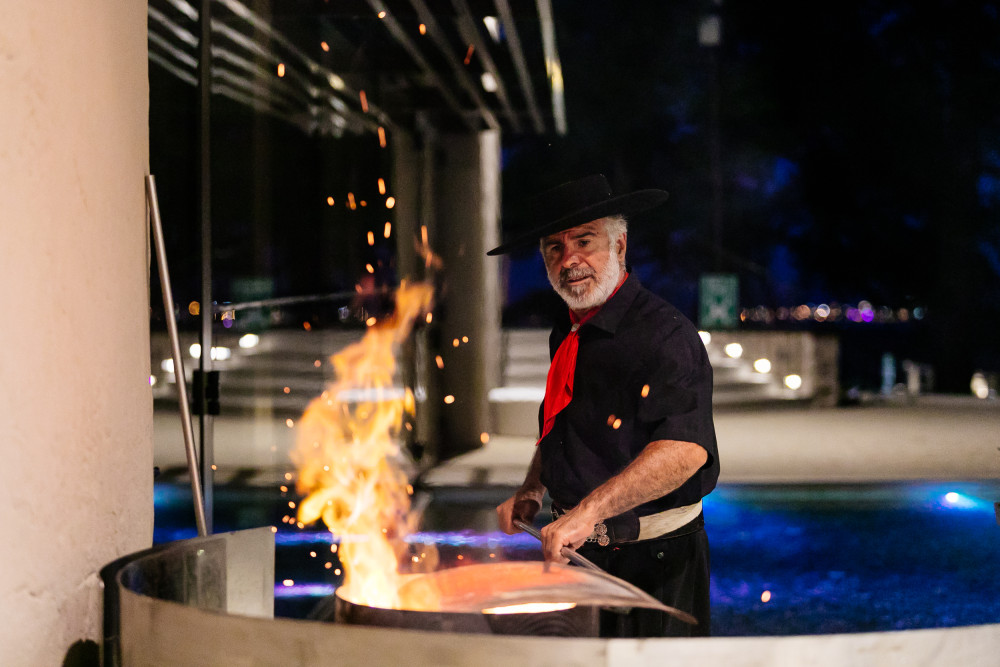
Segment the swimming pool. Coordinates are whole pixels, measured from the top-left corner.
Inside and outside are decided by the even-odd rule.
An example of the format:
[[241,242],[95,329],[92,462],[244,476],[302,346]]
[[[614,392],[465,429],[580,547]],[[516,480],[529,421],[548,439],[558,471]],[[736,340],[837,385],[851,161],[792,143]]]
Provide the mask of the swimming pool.
[[[1000,531],[992,503],[1000,499],[1000,483],[884,483],[849,485],[722,485],[704,501],[712,552],[713,635],[738,636],[838,633],[944,627],[1000,622]],[[333,539],[326,531],[292,529],[281,522],[289,501],[276,490],[246,487],[216,489],[215,510],[217,532],[261,525],[277,525],[275,615],[302,618],[340,583],[339,563],[331,549]],[[509,495],[507,488],[434,488],[425,516],[426,531],[413,538],[438,544],[445,563],[471,547],[505,558],[538,558],[537,542],[525,535],[507,536],[494,531],[493,507]],[[156,485],[156,542],[192,536],[189,494],[185,488]]]

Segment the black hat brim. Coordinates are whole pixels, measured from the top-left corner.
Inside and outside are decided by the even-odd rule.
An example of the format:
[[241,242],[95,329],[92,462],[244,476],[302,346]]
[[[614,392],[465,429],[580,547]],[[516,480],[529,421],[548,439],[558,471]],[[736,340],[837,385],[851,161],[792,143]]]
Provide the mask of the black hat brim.
[[617,215],[629,216],[645,211],[665,202],[669,196],[666,191],[654,189],[645,189],[608,199],[586,207],[553,221],[535,227],[518,235],[487,252],[489,256],[501,255],[537,245],[542,237],[602,218]]

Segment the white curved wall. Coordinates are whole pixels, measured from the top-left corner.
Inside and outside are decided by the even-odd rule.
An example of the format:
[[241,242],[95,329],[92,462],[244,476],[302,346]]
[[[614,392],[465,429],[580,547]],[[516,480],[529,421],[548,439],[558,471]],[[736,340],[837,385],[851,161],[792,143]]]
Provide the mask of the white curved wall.
[[137,0],[61,0],[57,2],[5,2],[0,25],[0,453],[0,524],[5,529],[0,545],[0,665],[56,665],[75,641],[99,639],[101,627],[100,567],[119,556],[149,546],[152,538],[152,404],[148,378],[149,357],[147,240],[143,180],[148,167],[148,95],[145,2]]

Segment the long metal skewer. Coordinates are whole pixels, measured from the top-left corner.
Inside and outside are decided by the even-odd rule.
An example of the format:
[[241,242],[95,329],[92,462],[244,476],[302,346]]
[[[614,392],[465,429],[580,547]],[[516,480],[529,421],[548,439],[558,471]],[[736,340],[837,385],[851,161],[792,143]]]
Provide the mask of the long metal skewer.
[[147,175],[145,179],[147,199],[149,208],[166,319],[171,346],[175,377],[181,415],[182,427],[194,502],[196,523],[199,536],[207,536],[205,512],[194,440],[190,409],[187,396],[186,382],[176,321],[174,315],[174,305],[167,263],[166,253],[154,179],[153,175]]
[[[576,564],[601,574],[603,577],[613,579],[616,584],[632,593],[650,605],[650,607],[669,614],[689,624],[697,625],[698,621],[693,615],[664,604],[646,592],[630,583],[610,574],[585,557],[570,548],[562,547],[560,554]],[[542,537],[540,531],[520,520],[514,520],[513,525],[542,542]]]

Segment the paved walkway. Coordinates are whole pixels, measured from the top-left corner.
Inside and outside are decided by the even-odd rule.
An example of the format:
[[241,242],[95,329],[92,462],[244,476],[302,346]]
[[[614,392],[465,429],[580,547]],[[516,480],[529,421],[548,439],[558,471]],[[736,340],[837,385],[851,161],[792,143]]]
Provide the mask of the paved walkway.
[[[961,397],[925,396],[913,401],[872,401],[857,407],[818,409],[797,407],[718,409],[715,417],[722,467],[721,482],[846,482],[924,479],[957,480],[1000,479],[1000,402]],[[239,475],[269,479],[291,468],[288,456],[295,434],[282,420],[264,415],[217,418],[215,433],[215,455],[221,484],[239,468]],[[441,464],[424,478],[431,485],[519,485],[534,450],[533,438],[493,436],[485,447]],[[157,414],[155,422],[155,462],[162,469],[185,467],[183,440],[176,414]]]
[[[825,409],[789,408],[718,410],[715,419],[721,459],[721,482],[845,482],[926,479],[955,480],[1000,479],[1000,402],[960,397],[926,396],[913,401],[874,401],[862,406]],[[534,440],[525,438],[493,437],[485,447],[445,463],[426,477],[430,484],[465,485],[474,480],[479,483],[519,485],[533,452]]]

